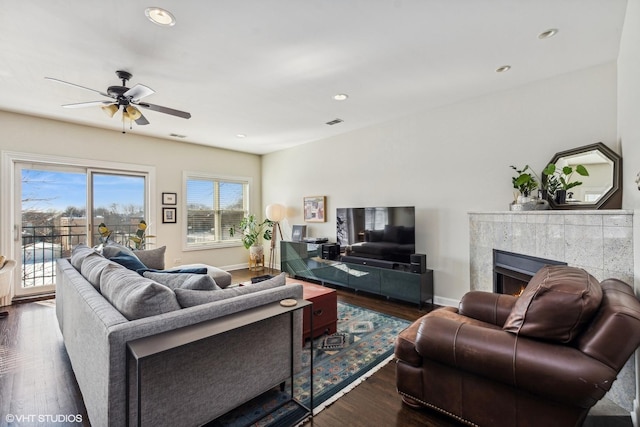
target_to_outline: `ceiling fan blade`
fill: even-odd
[[[67,108],[80,108],[98,106],[102,106],[106,105],[113,104],[113,101],[89,101],[91,102],[87,102],[68,104],[62,105],[62,107]]]
[[[155,93],[153,89],[141,84],[137,84],[131,88],[124,93],[123,96],[128,97],[136,101],[140,99]]]
[[[141,125],[148,125],[149,123],[149,122],[144,115],[140,114],[142,115],[137,119],[135,120],[136,124]]]
[[[53,81],[59,83],[79,88],[93,92],[100,94],[107,97],[112,97],[107,93],[97,90],[89,88],[79,85],[61,80],[54,78],[49,77],[45,77],[45,79]]]
[[[191,117],[190,113],[170,108],[152,104],[140,102],[135,104],[154,111],[161,112],[167,114],[187,119]]]

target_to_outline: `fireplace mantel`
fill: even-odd
[[[583,268],[599,280],[610,278],[617,278],[633,286],[634,282],[634,210],[590,210],[550,211],[515,211],[469,212],[470,246],[470,289],[493,292],[493,253],[494,249],[565,262],[571,266]],[[623,408],[632,410],[635,394],[635,368],[631,359],[620,374],[607,396]]]
[[[581,211],[469,212],[471,290],[493,291],[492,251],[495,249],[566,262],[569,266],[582,267],[599,280],[610,278],[617,278],[633,285],[634,281],[633,248],[633,210],[587,210]]]

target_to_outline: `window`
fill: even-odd
[[[2,170],[1,190],[2,230],[9,229],[14,233],[3,233],[0,239],[3,253],[18,261],[14,283],[14,296],[25,296],[51,292],[55,289],[55,258],[69,257],[76,244],[84,243],[93,246],[99,243],[98,223],[104,222],[112,230],[111,239],[127,245],[139,222],[143,218],[153,223],[154,213],[152,196],[154,192],[154,169],[146,166],[125,164],[108,161],[72,158],[24,153],[4,152],[2,156],[2,164],[8,166]]]
[[[231,238],[229,230],[232,226],[237,226],[245,215],[249,212],[248,200],[249,178],[235,178],[211,176],[201,174],[185,173],[186,233],[186,248],[202,248],[239,243],[238,234]]]

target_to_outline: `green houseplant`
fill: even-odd
[[[543,173],[546,177],[546,186],[549,196],[555,196],[556,203],[563,204],[566,202],[566,192],[570,189],[583,184],[581,181],[571,181],[573,174],[576,173],[582,176],[590,176],[585,166],[581,165],[576,165],[575,168],[571,166],[565,166],[559,169],[555,164],[551,163],[543,170]]]
[[[255,215],[251,214],[244,217],[243,218],[238,226],[231,227],[229,231],[231,236],[234,237],[236,233],[242,234],[241,235],[240,239],[246,249],[249,249],[251,260],[261,259],[263,255],[263,248],[261,243],[261,239],[267,240],[271,240],[272,236],[272,228],[274,223],[267,219],[261,222],[257,219]]]
[[[514,203],[518,203],[519,196],[521,196],[520,199],[529,197],[532,191],[538,188],[538,182],[532,169],[527,165],[523,168],[519,170],[516,166],[510,165],[511,168],[516,171],[517,175],[512,178],[513,188],[517,190],[517,193],[514,194]],[[526,172],[528,171],[532,173]]]

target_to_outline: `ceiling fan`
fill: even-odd
[[[61,105],[65,108],[82,108],[86,107],[99,106],[111,117],[122,108],[123,123],[126,120],[134,121],[139,125],[146,125],[150,123],[136,106],[163,113],[187,119],[191,117],[190,113],[141,101],[141,99],[156,92],[145,85],[137,84],[131,88],[126,87],[126,83],[133,75],[126,71],[119,70],[115,72],[122,82],[122,86],[109,86],[105,92],[89,88],[79,85],[54,78],[49,77],[45,77],[45,79],[94,92],[113,99],[109,100],[94,101]]]

